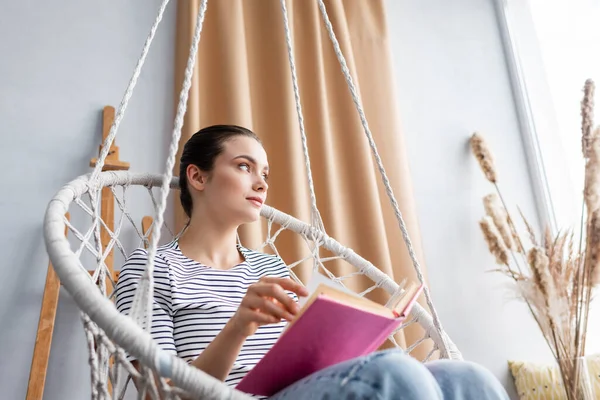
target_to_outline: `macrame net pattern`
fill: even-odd
[[[119,171],[102,172],[103,164],[114,139],[168,1],[164,0],[153,25],[93,172],[78,178],[64,186],[49,203],[44,221],[44,235],[49,256],[62,284],[73,297],[80,309],[88,347],[93,399],[123,399],[131,380],[138,390],[137,398],[167,399],[183,397],[210,399],[245,399],[250,397],[227,386],[222,382],[188,365],[185,361],[162,352],[148,333],[152,323],[153,269],[154,256],[162,234],[167,241],[177,235],[163,222],[169,195],[179,182],[172,175],[201,33],[208,0],[202,0],[187,64],[164,175],[145,174]],[[344,285],[358,275],[368,276],[373,284],[358,294],[365,296],[377,289],[385,290],[390,296],[388,304],[393,304],[403,293],[403,288],[371,263],[327,235],[317,208],[307,147],[285,0],[281,0],[282,11],[293,85],[311,198],[311,224],[306,223],[266,205],[260,210],[268,233],[265,241],[256,249],[277,254],[286,262],[293,278],[299,280],[294,272],[299,265],[309,262],[317,271]],[[404,222],[367,123],[361,103],[322,0],[317,0],[326,27],[381,175],[419,280],[423,284],[423,275],[416,257]],[[134,297],[133,307],[129,316],[122,315],[116,309],[113,298],[116,275],[111,275],[105,262],[111,257],[115,265],[121,265],[130,253],[140,245],[148,248],[149,260]],[[438,351],[440,358],[462,359],[461,354],[443,330],[426,286],[424,292],[429,312],[416,303],[407,321],[398,330],[419,323],[425,335],[403,349],[409,354],[425,342],[433,348],[422,361],[426,361]],[[306,245],[306,255],[300,259],[291,261],[277,251],[276,242],[286,231],[298,235]],[[114,229],[110,229],[100,215],[100,199],[103,188],[109,188],[114,198],[116,209]],[[142,216],[134,214],[143,208],[142,201],[147,201],[154,214],[152,226],[144,233],[137,222]],[[337,276],[329,266],[334,261],[352,266],[351,273]],[[127,354],[134,356],[140,364],[138,371],[127,359]],[[103,234],[111,238],[104,247],[101,238]],[[397,347],[393,332],[389,339]]]
[[[129,210],[130,203],[140,208],[141,197],[146,197],[146,206],[157,208],[157,189],[160,189],[161,176],[118,171],[100,173],[98,182],[91,184],[89,175],[83,176],[66,185],[55,198],[56,204],[69,206],[69,218],[63,213],[62,221],[67,227],[67,241],[77,262],[77,268],[84,272],[99,294],[112,302],[114,293],[115,282],[106,265],[106,259],[113,253],[116,266],[136,248],[149,246],[152,227],[143,233],[139,217]],[[364,296],[380,287],[392,295],[401,293],[401,287],[372,264],[334,239],[291,216],[265,205],[261,211],[267,234],[263,243],[255,249],[279,255],[286,263],[293,278],[300,281],[293,272],[300,264],[311,262],[318,264],[318,272],[343,285],[357,275],[367,275],[374,283],[358,295]],[[142,399],[147,393],[153,398],[178,398],[182,391],[166,384],[164,379],[156,380],[152,378],[152,365],[137,371],[127,359],[125,350],[113,342],[88,314],[82,312],[82,319],[88,346],[93,399],[121,399],[127,390],[136,390],[125,385],[128,380],[133,380]],[[426,333],[403,350],[409,354],[420,345],[431,345],[432,349],[422,361],[426,361],[439,350],[441,341],[434,328],[431,317],[420,305],[416,304],[408,319],[389,339],[396,346],[400,348],[394,337],[397,332],[413,324],[420,324]],[[277,248],[277,241],[286,230],[300,236],[306,247],[305,256],[297,260],[287,260],[285,254],[280,254]],[[99,194],[103,187],[110,188],[116,205],[114,230],[109,230],[107,224],[100,217],[100,203]],[[329,266],[333,260],[340,260],[353,266],[354,271],[346,275],[338,276],[331,272]],[[104,248],[98,239],[100,230],[110,235],[110,240]],[[165,241],[177,236],[169,226],[165,225]],[[460,354],[452,344],[449,358],[460,359]],[[323,257],[318,249],[325,249],[329,254]],[[177,188],[177,179],[173,179],[172,187]],[[206,393],[202,392],[202,398],[208,398]],[[214,398],[223,398],[223,393]]]

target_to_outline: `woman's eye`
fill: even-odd
[[[266,182],[269,178],[269,175],[265,173],[264,175],[263,173],[263,178]]]
[[[244,169],[246,169],[248,171],[250,170],[250,166],[248,165],[249,164],[243,163],[239,165],[239,168]]]

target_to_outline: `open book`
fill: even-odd
[[[240,382],[235,389],[254,395],[270,396],[303,378],[322,369],[356,357],[366,355],[378,349],[400,324],[404,321],[422,290],[423,286],[412,283],[405,288],[405,292],[392,308],[385,307],[368,299],[361,297],[319,274],[315,275],[307,287],[312,294],[300,301],[301,310],[294,320],[290,322],[278,340],[270,350]]]

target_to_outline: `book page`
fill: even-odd
[[[313,272],[310,281],[305,285],[309,293],[308,297],[300,297],[298,303],[300,308],[302,308],[306,302],[312,295],[321,283],[322,284],[331,287],[353,296],[360,298],[360,296],[349,289],[325,276],[317,272]]]

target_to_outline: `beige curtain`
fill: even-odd
[[[310,222],[310,201],[279,0],[219,0],[209,2],[201,38],[194,79],[180,147],[198,129],[211,124],[238,124],[253,129],[263,140],[271,164],[270,189],[267,204],[307,222]],[[328,234],[360,254],[397,281],[405,277],[417,279],[389,201],[374,163],[363,129],[322,20],[316,1],[287,1],[310,156],[318,205]],[[341,47],[361,96],[368,121],[408,227],[419,261],[424,265],[405,149],[397,115],[393,74],[383,0],[330,0],[325,3]],[[199,5],[198,0],[178,1],[176,48],[176,99],[178,99]],[[307,252],[306,245],[291,234],[285,234],[275,243],[285,261],[296,261]],[[263,222],[244,228],[240,235],[245,246],[251,247],[262,243],[265,235]],[[424,334],[419,327],[412,327],[399,338],[402,344],[411,343]],[[361,277],[350,283],[355,290],[365,290],[369,285],[368,279]],[[329,266],[337,275],[351,272],[349,266],[340,263]],[[304,281],[309,275],[311,265],[303,265],[295,272]],[[421,358],[431,349],[427,341],[412,354]],[[180,228],[185,220],[181,207],[176,207],[176,223]],[[385,303],[387,296],[378,289],[369,298]]]

